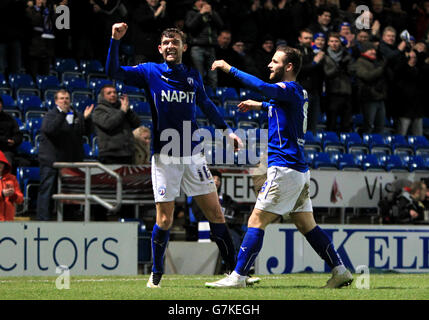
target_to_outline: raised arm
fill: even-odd
[[[289,101],[290,97],[288,93],[287,86],[281,86],[278,84],[273,84],[267,83],[254,76],[251,75],[231,66],[223,60],[218,60],[213,63],[211,69],[214,70],[219,69],[225,72],[230,74],[240,81],[246,86],[254,90],[258,91],[267,97],[271,99],[275,99],[281,101]]]
[[[107,75],[115,79],[120,80],[126,81],[129,85],[141,86],[143,78],[139,68],[134,66],[128,67],[120,66],[119,61],[119,50],[120,40],[125,34],[128,28],[127,23],[117,23],[112,26],[112,36],[106,62],[106,68],[105,68]]]

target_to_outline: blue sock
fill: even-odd
[[[232,271],[235,266],[235,250],[233,242],[229,231],[225,223],[210,223],[211,239],[216,243],[219,249],[222,258],[226,264],[229,271]]]
[[[332,269],[337,266],[342,265],[343,263],[334,246],[331,239],[326,232],[325,232],[317,225],[315,228],[308,232],[305,236],[307,240],[316,252]]]
[[[249,271],[261,249],[263,244],[264,230],[257,228],[248,228],[240,248],[237,259],[237,264],[235,270],[238,274],[245,276],[247,275]]]
[[[157,273],[163,273],[164,271],[163,259],[168,242],[169,238],[169,230],[164,230],[160,228],[157,224],[155,224],[152,233],[152,247],[153,263],[152,272]]]

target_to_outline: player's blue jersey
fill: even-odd
[[[301,172],[305,172],[309,169],[305,159],[304,150],[304,146],[305,142],[304,135],[306,131],[307,121],[308,96],[306,91],[295,81],[272,84],[267,83],[253,76],[232,67],[230,73],[249,87],[272,99],[268,102],[263,102],[262,109],[268,111],[268,167],[274,166],[287,167]]]
[[[211,100],[206,95],[202,79],[198,71],[183,64],[151,63],[146,63],[133,66],[119,66],[119,40],[111,40],[106,66],[106,72],[115,79],[122,80],[127,84],[143,88],[151,108],[153,127],[153,153],[160,153],[162,148],[170,141],[161,141],[162,132],[167,129],[174,129],[179,134],[181,143],[180,156],[189,156],[199,141],[192,141],[192,135],[198,128],[196,120],[196,105],[200,108],[211,122],[219,129],[228,129],[227,125]],[[190,126],[190,136],[184,135],[184,130],[185,125]]]

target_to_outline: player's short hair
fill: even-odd
[[[280,51],[286,54],[285,64],[291,63],[293,65],[293,69],[295,76],[297,76],[301,69],[302,63],[302,54],[298,49],[287,46],[279,46],[276,51]]]
[[[162,41],[163,37],[169,38],[173,38],[177,35],[179,35],[181,38],[183,44],[185,44],[187,39],[186,35],[184,32],[177,28],[166,28],[161,34],[160,41]]]
[[[70,92],[68,92],[68,91],[64,89],[61,89],[57,91],[54,96],[54,100],[57,100],[58,99],[58,95],[59,93],[64,94],[68,94],[70,97]]]
[[[218,178],[222,179],[222,173],[219,171],[215,169],[211,169],[210,171],[212,176],[214,177],[215,176],[220,177]]]

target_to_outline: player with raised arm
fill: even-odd
[[[201,153],[191,154],[199,142],[186,137],[184,133],[185,127],[190,127],[191,135],[198,129],[195,117],[197,104],[217,128],[229,130],[228,137],[233,142],[236,148],[243,145],[241,140],[233,133],[206,94],[200,74],[195,69],[182,65],[182,54],[187,48],[184,33],[177,29],[166,29],[162,34],[158,49],[165,61],[159,64],[150,62],[133,66],[119,66],[119,48],[120,40],[126,33],[128,26],[124,23],[117,23],[112,26],[112,36],[106,64],[106,73],[114,79],[122,80],[127,84],[136,86],[144,89],[151,108],[153,127],[153,155],[151,160],[153,189],[156,206],[156,223],[153,228],[152,237],[153,269],[146,287],[159,288],[162,275],[164,271],[163,259],[169,238],[169,231],[173,222],[174,200],[180,193],[180,188],[189,196],[193,197],[210,222],[211,236],[218,246],[222,257],[231,271],[235,264],[235,256],[233,243],[220,206],[215,185],[204,157]],[[167,147],[170,142],[163,138],[163,133],[174,131],[180,139],[172,141],[174,146],[180,145],[180,152],[173,152],[172,157],[180,162],[166,163],[164,155],[170,155]]]
[[[305,237],[312,247],[318,254],[332,269],[332,276],[326,284],[325,288],[337,288],[351,284],[353,278],[351,273],[346,269],[329,236],[316,223],[313,216],[312,204],[309,196],[310,174],[304,155],[304,135],[306,131],[307,121],[308,96],[306,91],[295,81],[300,70],[302,62],[301,53],[296,49],[289,47],[279,47],[275,53],[268,67],[270,71],[270,79],[274,84],[267,83],[253,76],[238,70],[222,60],[215,61],[212,66],[213,70],[219,69],[230,74],[247,86],[258,91],[272,100],[268,102],[260,102],[249,100],[242,102],[238,105],[239,110],[245,112],[249,110],[264,110],[268,112],[268,166],[267,179],[259,193],[255,207],[248,221],[248,230],[243,240],[238,254],[236,267],[230,275],[216,282],[206,283],[206,287],[246,287],[246,274],[262,248],[265,227],[280,215],[289,214],[296,227]]]

